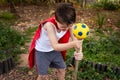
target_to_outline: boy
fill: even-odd
[[[30,48],[29,61],[29,65],[31,69],[35,63],[36,67],[36,69],[38,73],[38,77],[37,80],[48,80],[47,77],[47,71],[49,67],[52,68],[56,68],[57,70],[58,80],[65,80],[65,70],[66,66],[64,61],[65,59],[66,54],[66,50],[72,48],[80,48],[80,46],[78,45],[82,44],[81,42],[76,39],[73,35],[71,30],[73,25],[74,24],[76,19],[76,15],[74,7],[71,4],[67,3],[60,3],[55,11],[55,15],[52,17],[42,22],[41,23],[38,28],[35,35]],[[74,56],[75,54],[75,59],[80,60],[84,57],[83,56],[82,52],[80,53],[76,53],[75,51]],[[69,37],[71,37],[73,41],[67,42],[69,41]]]

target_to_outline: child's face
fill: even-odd
[[[73,24],[68,25],[66,24],[62,24],[58,22],[57,23],[58,27],[61,31],[65,31],[69,29],[71,27],[72,27]]]

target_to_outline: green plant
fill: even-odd
[[[0,12],[0,17],[6,20],[10,20],[15,18],[15,15],[9,12],[2,12],[1,14]]]
[[[103,25],[105,21],[105,16],[103,16],[99,14],[97,14],[98,19],[97,22],[99,26],[99,29],[102,28]]]
[[[10,56],[15,56],[23,51],[20,50],[20,48],[23,44],[24,46],[25,40],[25,36],[19,32],[16,31],[16,30],[9,28],[11,27],[6,26],[1,23],[0,24],[0,37],[1,35],[0,40],[0,57],[1,55],[0,60],[2,60]]]
[[[90,38],[85,39],[83,45],[83,52],[85,56],[84,60],[85,59],[89,61],[100,62],[110,65],[113,65],[120,66],[119,62],[119,58],[117,57],[120,57],[119,53],[120,51],[119,47],[120,45],[120,37],[118,35],[120,34],[119,30],[118,32],[114,32],[113,30],[111,31],[107,30],[103,32],[111,32],[106,34],[108,35],[103,34],[105,33],[99,33],[99,35],[97,31],[96,36],[94,36]]]
[[[32,36],[34,31],[35,32],[38,27],[29,27],[25,32],[26,42],[29,42],[31,39],[31,34]]]
[[[82,62],[79,64],[80,68],[80,70],[78,74],[78,80],[84,79],[87,80],[85,79],[90,80],[104,80],[105,78],[113,80],[118,80],[119,78],[119,76],[115,74],[114,75],[112,71],[114,70],[111,70],[111,68],[109,68],[110,70],[107,72],[98,72],[95,70],[96,69],[85,63],[87,62],[83,61],[83,62]]]
[[[106,10],[115,10],[119,9],[120,6],[118,1],[116,0],[117,1],[109,0],[99,0],[101,1],[96,1],[93,5],[94,8],[98,7],[96,8],[102,8]]]
[[[104,9],[109,10],[115,10],[119,8],[119,7],[118,3],[114,2],[115,1],[106,0],[102,0],[101,3],[102,4]]]
[[[112,67],[108,67],[108,68],[107,72],[98,72],[97,69],[96,71],[94,67],[86,63],[86,61],[82,60],[84,61],[80,61],[79,65],[78,74],[78,80],[104,80],[108,79],[113,80],[118,80],[120,78],[118,74],[116,75],[114,72],[111,68]],[[67,69],[66,76],[66,80],[73,80],[72,77],[73,79],[74,70],[71,70]]]
[[[83,61],[80,62],[79,67],[80,67],[78,73],[78,80],[105,80],[103,79],[118,80],[120,78],[118,74],[115,74],[117,73],[110,68],[113,66],[119,67],[120,65],[120,59],[119,61],[120,53],[119,55],[120,49],[119,50],[120,42],[120,33],[118,30],[117,32],[112,30],[112,29],[102,29],[102,30],[98,32],[98,30],[96,31],[95,32],[92,37],[84,39],[83,44],[83,54],[84,56]],[[97,70],[96,70],[92,67],[90,65],[86,64],[86,61],[90,61],[91,62],[104,64],[108,66],[107,72],[97,72]],[[68,56],[67,61],[70,61],[69,58],[74,55],[70,53],[73,53],[74,51],[74,49],[70,50],[70,52],[69,50],[67,54],[69,57]],[[66,75],[71,76],[73,75],[74,71],[72,71],[68,70],[66,74]],[[70,80],[72,78],[70,77],[66,77],[66,79]],[[68,64],[71,62],[65,62]],[[107,33],[106,36],[104,33]],[[104,30],[104,32],[102,31]]]
[[[20,69],[26,72],[30,71],[31,70],[27,67],[23,67]]]
[[[0,5],[3,5],[7,3],[7,1],[5,0],[1,0],[0,3]]]
[[[28,36],[32,34],[34,32],[35,32],[38,27],[37,26],[35,27],[29,27],[25,32],[26,36]]]

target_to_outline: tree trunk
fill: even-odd
[[[11,0],[7,0],[9,4],[10,10],[11,13],[15,14],[15,16],[19,18],[20,17],[17,13],[16,9],[15,8],[14,2]]]
[[[65,0],[66,4],[68,1],[69,0]]]
[[[14,4],[12,0],[7,0],[9,4],[10,8],[10,12],[12,13],[16,13],[16,10]]]
[[[82,0],[82,2],[81,7],[84,8],[86,7],[86,4],[87,0]]]

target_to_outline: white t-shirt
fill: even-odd
[[[44,29],[44,25],[42,25],[41,30],[40,37],[39,37],[37,41],[36,39],[36,44],[35,49],[39,51],[46,52],[53,51],[54,50],[52,46],[51,45],[50,41],[49,40],[47,31]],[[55,26],[54,29],[55,27],[55,31],[58,41],[61,37],[65,36],[63,35],[68,31],[65,31],[57,32],[57,28]],[[52,23],[51,22],[51,24],[52,24]]]

